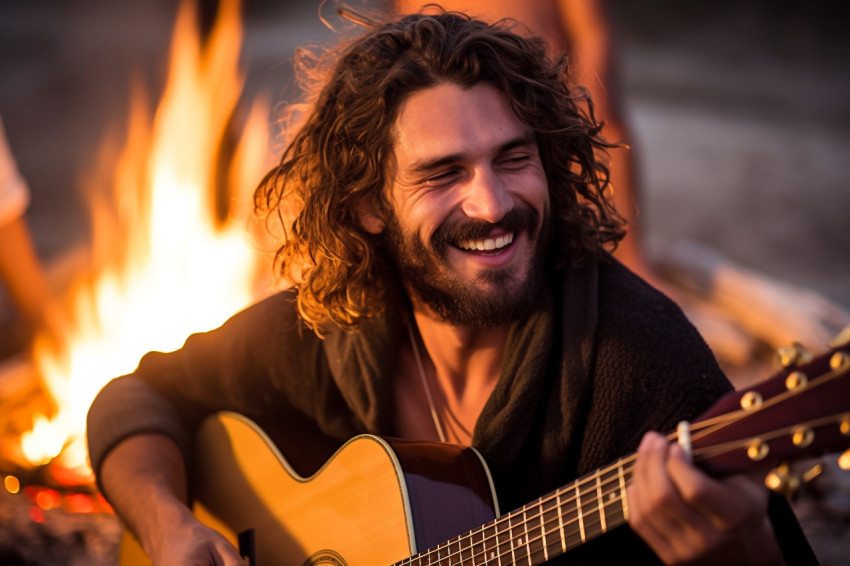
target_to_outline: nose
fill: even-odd
[[[513,208],[513,200],[504,181],[496,172],[489,168],[480,168],[475,174],[468,184],[462,208],[466,216],[483,220],[493,223],[500,221],[505,214]]]

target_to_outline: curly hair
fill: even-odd
[[[391,214],[386,164],[393,151],[392,128],[400,102],[412,93],[446,81],[466,88],[485,81],[504,93],[518,117],[533,129],[549,185],[553,227],[554,268],[604,256],[624,236],[623,221],[605,197],[610,178],[604,159],[609,145],[603,140],[586,90],[570,84],[565,56],[555,61],[547,55],[543,39],[514,33],[515,22],[506,20],[491,24],[451,11],[433,15],[415,14],[381,25],[330,53],[334,64],[323,69],[318,59],[296,61],[299,72],[321,77],[306,119],[284,151],[280,164],[267,174],[255,192],[255,211],[283,223],[284,241],[275,256],[275,268],[284,281],[298,287],[298,310],[304,321],[316,331],[329,321],[343,328],[354,328],[361,319],[382,310],[392,278],[387,276],[378,240],[361,226],[358,213],[365,199],[381,214]]]

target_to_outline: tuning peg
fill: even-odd
[[[786,388],[790,391],[798,390],[806,387],[808,380],[806,374],[801,371],[792,371],[787,377],[785,381]]]
[[[747,410],[753,410],[757,409],[761,407],[763,403],[763,399],[760,393],[756,391],[748,391],[743,394],[739,402],[742,409]]]
[[[794,430],[792,437],[792,441],[795,446],[803,448],[808,447],[814,440],[814,433],[812,429],[804,426],[800,426]]]
[[[846,345],[850,345],[850,326],[847,326],[842,330],[829,342],[829,346],[833,348],[838,348]]]
[[[800,484],[800,477],[792,472],[787,462],[784,462],[769,472],[764,481],[765,485],[773,491],[788,496],[796,492]]]
[[[823,467],[820,463],[806,470],[801,476],[801,478],[804,483],[809,483],[818,477],[823,473]]]
[[[794,342],[791,346],[778,348],[776,353],[779,364],[782,368],[789,368],[796,365],[802,365],[810,362],[813,358],[812,354],[808,351],[798,342]]]
[[[839,467],[843,470],[850,470],[850,449],[846,449],[839,457],[838,462]]]
[[[847,368],[850,364],[850,356],[847,352],[841,351],[836,351],[831,357],[829,361],[830,368],[833,370],[842,370]]]

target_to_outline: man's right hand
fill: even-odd
[[[110,451],[102,463],[99,475],[104,494],[117,513],[136,536],[154,566],[190,565],[207,566],[245,566],[237,550],[226,538],[197,520],[187,506],[187,480],[184,461],[176,444],[167,436],[156,434],[146,434],[127,438]]]
[[[186,518],[158,541],[150,551],[152,566],[188,565],[188,566],[245,566],[245,562],[240,556],[236,548],[221,534],[197,521],[187,510]]]

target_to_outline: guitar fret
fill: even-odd
[[[510,545],[511,541],[510,534],[510,517],[504,517],[496,523],[496,555],[499,559],[499,565],[501,566],[502,562],[502,557],[504,557],[506,563],[509,559],[509,555],[512,551]],[[504,529],[499,529],[500,524]],[[514,564],[513,559],[509,563]]]
[[[458,551],[457,556],[458,564],[474,564],[473,560],[474,558],[474,553],[472,552],[472,548],[468,541],[464,541],[467,537],[465,536],[458,539]]]
[[[528,560],[530,566],[541,564],[548,560],[548,548],[546,527],[545,520],[544,499],[541,499],[526,506],[525,511],[527,524],[526,528],[527,534]]]
[[[474,566],[474,565],[479,564],[480,551],[479,548],[480,545],[473,543],[474,537],[470,535],[469,539],[469,543],[467,547],[468,559],[468,563]]]
[[[436,556],[437,564],[441,564],[443,561],[443,555],[442,557],[443,552],[442,550],[444,546],[447,547],[449,543],[445,543],[440,545],[439,545],[435,548],[436,552]],[[429,565],[430,563],[430,557],[429,559]]]
[[[494,521],[486,526],[483,531],[484,539],[485,556],[486,556],[485,564],[499,566],[501,566],[501,560],[499,554],[498,527],[498,522]]]
[[[484,542],[482,530],[477,530],[470,533],[471,551],[472,553],[471,560],[472,565],[487,564],[486,555],[484,551]],[[479,542],[475,542],[475,535],[478,534],[480,538]]]
[[[447,551],[447,564],[450,565],[454,563],[460,564],[463,562],[459,559],[461,550],[459,542],[457,538],[456,538],[449,541]]]
[[[577,488],[578,484],[578,479],[572,486],[563,493],[561,508],[563,517],[564,545],[567,549],[578,547],[583,543],[583,527],[580,518],[580,500]]]
[[[581,492],[579,488],[579,480],[575,480],[575,491],[576,495],[575,499],[576,505],[578,522],[580,537],[582,543],[586,542],[585,529],[583,517],[583,511],[581,497]]]
[[[624,500],[622,493],[618,469],[611,468],[602,473],[601,492],[604,508],[605,530],[609,530],[626,522],[626,516],[624,510]]]
[[[541,534],[539,539],[542,547],[543,555],[543,562],[547,562],[549,559],[547,537],[546,525],[544,508],[542,504],[538,506],[539,511],[538,515],[539,525],[540,523],[539,530]]]
[[[594,478],[585,477],[582,482],[584,485],[579,488],[579,496],[582,518],[581,524],[583,537],[582,542],[592,539],[601,532],[600,527],[602,520],[602,509],[599,504],[596,482],[590,480]]]
[[[618,463],[617,469],[620,489],[621,501],[623,512],[624,520],[628,522],[629,515],[628,502],[626,490],[626,480],[624,476],[624,472],[622,462],[622,458]]]
[[[481,564],[485,566],[489,566],[497,564],[491,555],[492,549],[492,545],[489,538],[487,526],[486,525],[479,530],[481,536],[481,540],[478,546],[479,547],[476,553],[476,563]]]
[[[602,493],[602,489],[601,476],[597,472],[596,477],[596,494],[598,509],[600,517],[600,528],[603,533],[607,531],[606,523],[605,510],[605,506],[603,502]]]
[[[511,552],[511,556],[512,564],[517,564],[518,560],[517,552],[519,549],[517,545],[517,539],[515,538],[514,531],[513,520],[516,516],[512,514],[508,516],[508,544]],[[520,536],[520,543],[522,539]]]
[[[556,499],[556,506],[558,518],[558,529],[559,529],[562,552],[566,552],[567,548],[565,533],[564,531],[563,514],[561,511],[561,494],[559,489]]]
[[[483,565],[490,566],[497,566],[499,564],[495,550],[498,547],[494,544],[493,535],[494,530],[492,526],[493,523],[489,523],[481,528],[481,534],[482,538],[481,543],[481,560]]]
[[[528,509],[524,508],[522,516],[522,520],[524,537],[518,540],[518,544],[525,547],[526,556],[529,566],[532,566],[531,555],[531,546],[529,537],[528,524]]]
[[[499,560],[503,556],[507,559],[510,554],[510,564],[516,564],[516,560],[514,560],[514,549],[511,543],[511,517],[509,515],[501,521],[506,528],[499,532],[499,547],[498,551],[499,555]]]

